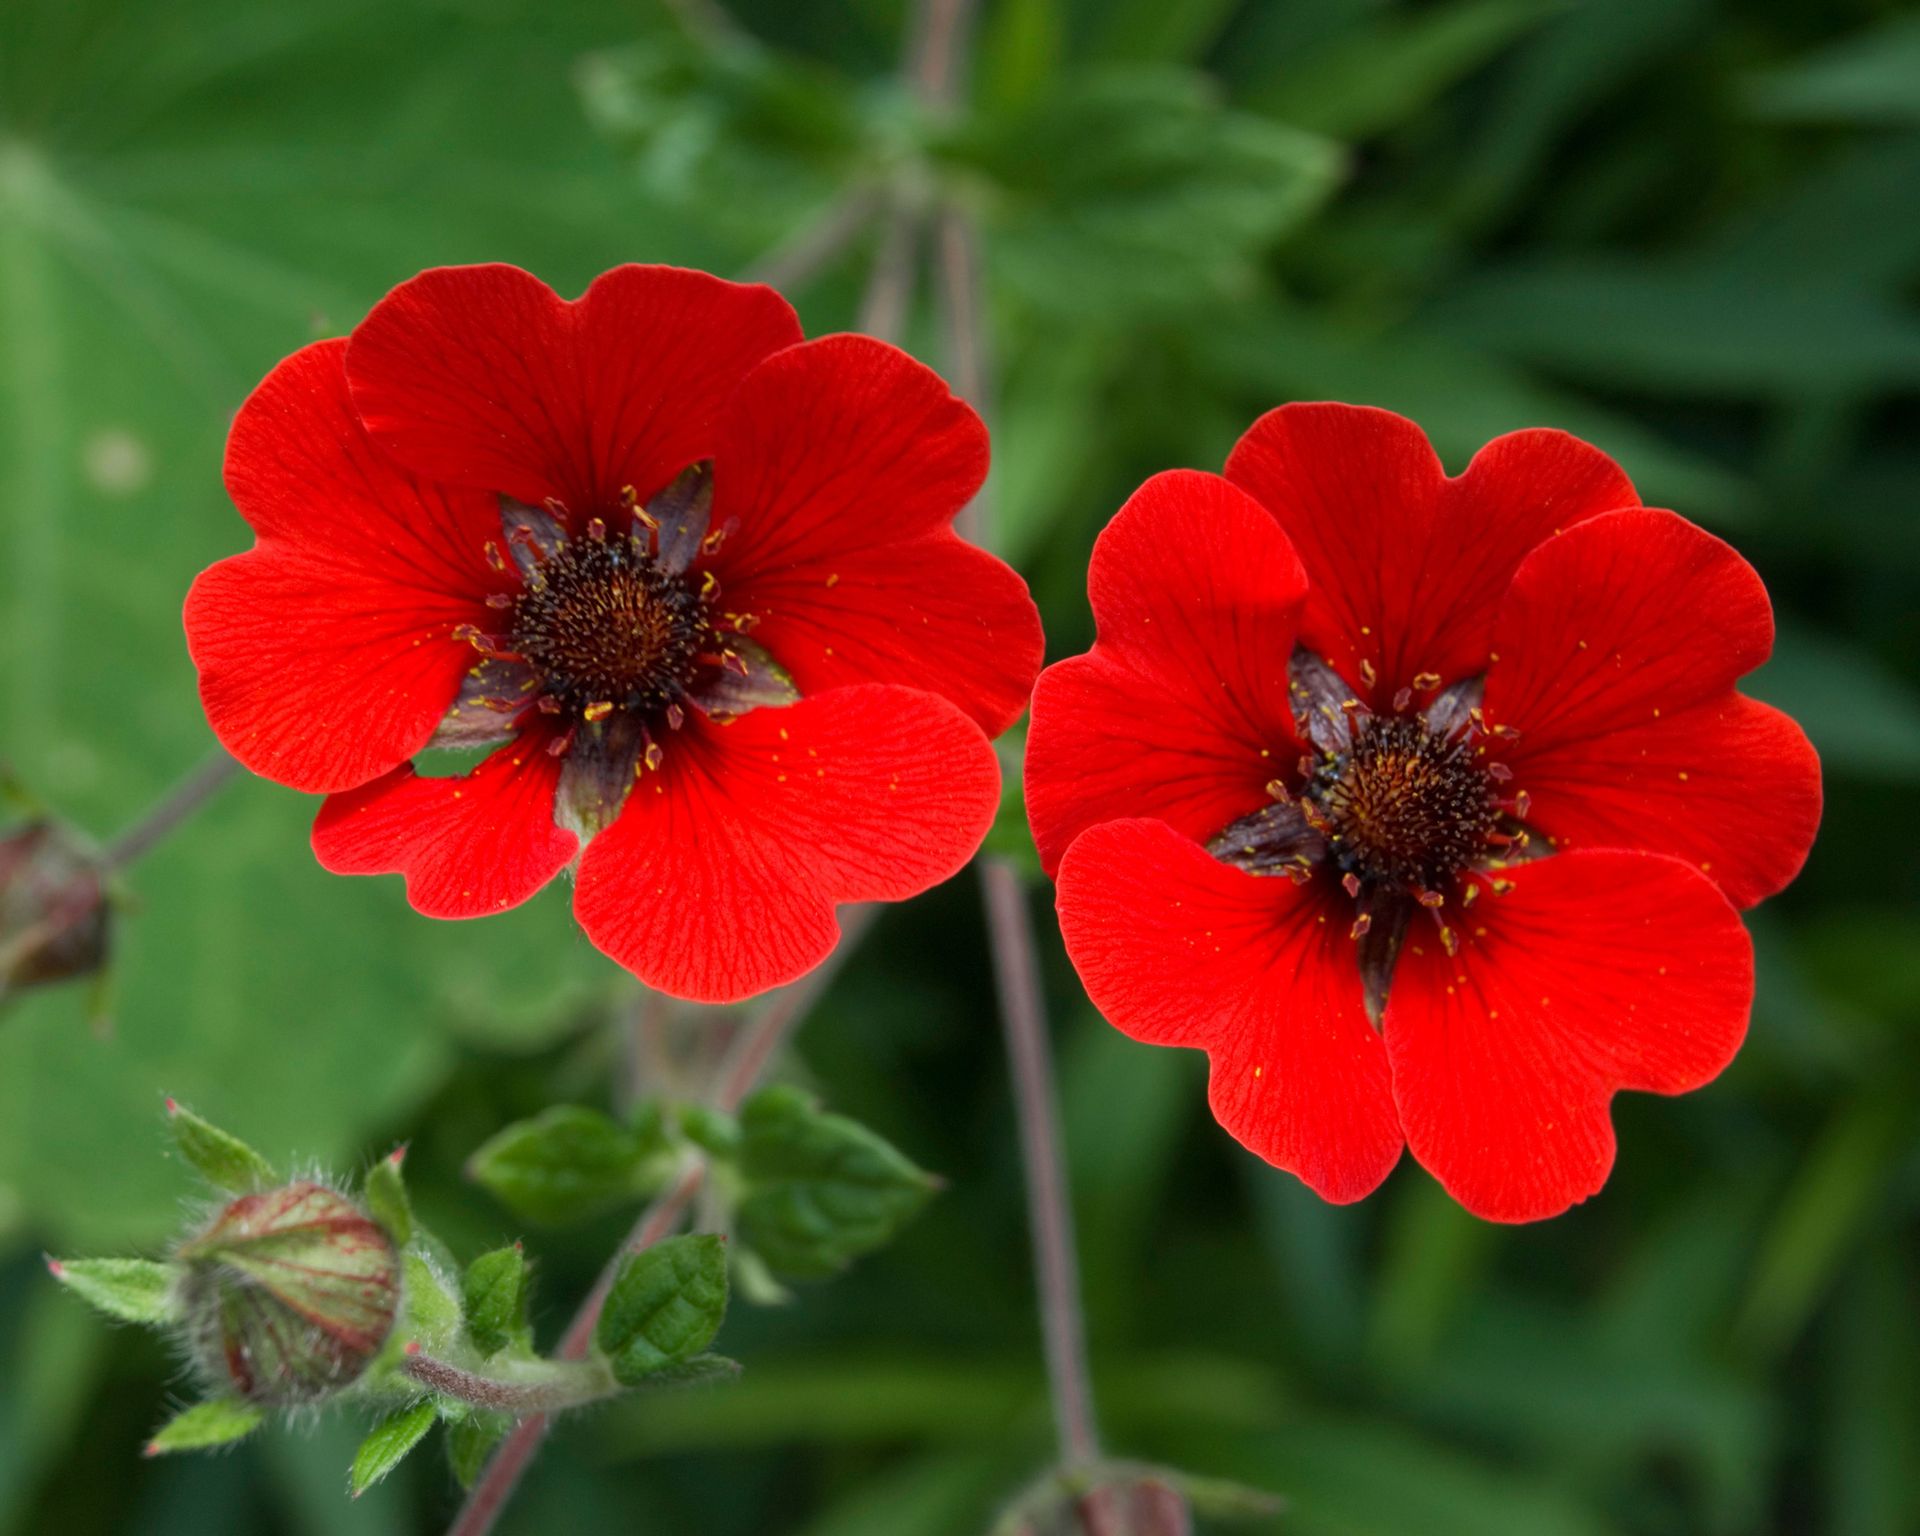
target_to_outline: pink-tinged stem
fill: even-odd
[[[857,906],[841,912],[842,939],[831,955],[810,973],[765,999],[733,1044],[717,1073],[711,1100],[722,1111],[733,1112],[756,1085],[878,915],[876,906]],[[644,1211],[633,1229],[603,1269],[564,1333],[557,1354],[562,1360],[578,1360],[586,1356],[622,1258],[660,1242],[674,1231],[706,1181],[706,1162],[691,1161],[671,1187]],[[541,1412],[520,1421],[495,1451],[448,1531],[448,1536],[487,1536],[541,1446],[551,1419]]]
[[[1070,1467],[1093,1463],[1099,1455],[1069,1184],[1058,1125],[1053,1064],[1031,916],[1019,867],[1004,857],[984,855],[977,861],[1019,1121],[1038,1294],[1053,1411],[1063,1461]],[[990,417],[988,345],[979,232],[971,218],[957,208],[946,208],[939,217],[936,234],[939,285],[950,341],[955,388],[986,417]],[[991,532],[984,491],[957,521],[964,535],[990,546]],[[966,0],[932,0],[934,12],[956,11],[955,26],[965,19]]]
[[[1003,1023],[1007,1041],[1020,1131],[1041,1319],[1053,1411],[1063,1460],[1069,1468],[1093,1463],[1099,1456],[1071,1206],[1056,1111],[1053,1067],[1030,911],[1019,870],[1005,858],[989,855],[978,861]]]
[[[223,749],[218,748],[161,798],[152,808],[108,846],[103,859],[108,869],[122,869],[137,861],[191,816],[239,773],[240,764]]]
[[[544,1380],[515,1380],[492,1377],[422,1354],[411,1354],[403,1361],[402,1370],[407,1376],[434,1391],[481,1408],[521,1416],[533,1413],[547,1414],[582,1405],[611,1396],[620,1389],[610,1372],[596,1371],[584,1363],[571,1364],[568,1374],[555,1374]]]

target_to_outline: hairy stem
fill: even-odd
[[[137,861],[192,815],[238,774],[241,765],[223,749],[217,748],[106,848],[104,861],[108,870],[122,869]]]
[[[498,1377],[471,1370],[422,1354],[411,1354],[401,1366],[407,1376],[434,1391],[480,1407],[523,1418],[533,1414],[547,1415],[597,1401],[619,1392],[619,1384],[602,1364],[587,1361],[543,1362],[517,1376]]]
[[[732,1045],[717,1074],[710,1099],[715,1106],[730,1113],[750,1093],[870,926],[879,909],[860,905],[841,913],[842,939],[831,955],[811,972],[766,999]],[[621,1260],[664,1239],[674,1231],[706,1181],[706,1163],[697,1157],[690,1160],[672,1186],[643,1212],[638,1222],[604,1268],[564,1333],[557,1355],[562,1361],[585,1358]],[[448,1536],[487,1536],[543,1442],[550,1420],[545,1413],[524,1417],[496,1450],[449,1530]]]

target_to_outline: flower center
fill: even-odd
[[[1418,716],[1366,716],[1356,721],[1349,750],[1318,762],[1303,791],[1303,812],[1326,839],[1334,865],[1364,884],[1393,885],[1415,891],[1435,891],[1482,856],[1499,816],[1494,783],[1474,759],[1466,738],[1434,731]]]
[[[559,700],[569,713],[606,713],[596,705],[653,713],[677,701],[709,641],[711,627],[707,604],[679,576],[664,569],[632,539],[587,537],[568,540],[547,556],[514,602],[510,646],[540,675],[544,691]]]

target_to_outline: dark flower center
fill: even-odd
[[[558,700],[569,714],[593,715],[596,705],[652,713],[677,701],[710,639],[709,607],[681,577],[665,570],[631,538],[587,538],[567,539],[534,570],[512,608],[511,648],[540,675],[544,692]]]
[[[1435,891],[1484,855],[1499,816],[1494,783],[1477,762],[1464,736],[1438,732],[1419,716],[1366,716],[1355,721],[1348,750],[1319,760],[1303,789],[1303,812],[1326,839],[1333,865],[1365,884],[1391,885],[1415,891]]]

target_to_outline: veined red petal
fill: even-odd
[[[1415,928],[1402,948],[1383,1025],[1400,1118],[1413,1154],[1467,1210],[1493,1221],[1530,1221],[1556,1215],[1601,1189],[1616,1155],[1609,1101],[1622,1088],[1675,1095],[1705,1085],[1729,1063],[1744,1038],[1753,991],[1752,949],[1735,910],[1712,882],[1681,860],[1642,852],[1597,850],[1560,855],[1509,869],[1512,890],[1476,903],[1456,957]]]
[[[1820,816],[1818,760],[1798,727],[1777,712],[1734,693],[1731,685],[1770,653],[1773,631],[1770,605],[1758,575],[1729,545],[1669,512],[1638,509],[1600,516],[1542,545],[1522,564],[1500,613],[1484,708],[1490,721],[1519,732],[1500,754],[1532,801],[1529,820],[1568,847],[1611,845],[1678,854],[1702,867],[1742,906],[1786,885],[1805,860]]]
[[[895,683],[941,694],[968,713],[990,736],[1000,734],[1024,711],[1045,650],[1039,615],[1023,579],[1007,564],[943,528],[914,539],[837,553],[759,573],[738,588],[726,587],[725,608],[754,615],[753,638],[779,659],[804,693],[863,682]]]
[[[520,736],[459,777],[426,777],[406,764],[372,783],[327,797],[314,823],[312,842],[318,861],[338,874],[404,873],[409,902],[425,916],[467,919],[507,909],[527,900],[564,868],[577,850],[576,836],[554,824],[554,798],[563,762],[546,751],[544,735],[536,731]]]
[[[974,721],[937,695],[895,687],[861,686],[825,691],[787,707],[755,710],[724,726],[694,715],[670,743],[661,767],[637,782],[617,822],[591,842],[580,864],[575,907],[590,940],[652,987],[697,1002],[735,1001],[796,978],[827,957],[839,935],[834,906],[845,902],[906,899],[951,876],[972,856],[992,823],[999,797],[999,770],[991,745]]]
[[[1353,941],[1331,914],[1320,886],[1255,876],[1227,867],[1161,820],[1131,819],[1095,825],[1075,839],[1059,866],[1058,909],[1067,950],[1096,1007],[1120,1030],[1143,1043],[1204,1049],[1211,1062],[1210,1103],[1218,1122],[1248,1149],[1295,1174],[1330,1202],[1353,1202],[1374,1190],[1394,1167],[1402,1143],[1385,1048],[1365,1016]]]
[[[1750,906],[1788,885],[1804,865],[1820,820],[1822,801],[1820,762],[1797,723],[1772,707],[1729,690],[1718,698],[1661,718],[1580,741],[1564,749],[1543,749],[1520,758],[1532,804],[1528,820],[1562,849],[1602,847],[1635,848],[1675,855],[1702,869],[1737,906]]]
[[[712,524],[727,536],[713,563],[728,591],[750,589],[757,576],[915,538],[948,526],[984,482],[990,455],[985,427],[969,405],[955,397],[937,374],[899,349],[867,336],[834,334],[789,348],[758,366],[732,398],[720,424]]]
[[[1217,475],[1171,470],[1143,484],[1100,535],[1093,553],[1088,585],[1099,635],[1091,652],[1048,668],[1035,690],[1025,772],[1027,810],[1043,864],[1051,873],[1076,835],[1101,821],[1144,815],[1160,818],[1194,840],[1204,840],[1269,801],[1264,785],[1292,774],[1295,756],[1287,671],[1306,579],[1286,539],[1259,505]]]
[[[1658,719],[1720,696],[1770,654],[1774,634],[1770,604],[1758,574],[1730,545],[1670,512],[1637,508],[1597,518],[1541,545],[1518,570],[1499,612],[1485,701],[1488,720],[1519,729],[1521,757]]]
[[[484,542],[499,525],[492,499],[419,481],[377,451],[352,410],[343,363],[345,341],[311,345],[278,364],[240,409],[229,437],[225,469],[228,492],[257,535],[256,548],[215,564],[194,583],[183,617],[205,709],[217,737],[250,769],[296,788],[322,792],[364,783],[409,757],[429,740],[476,656],[451,633],[461,623],[488,624],[484,595],[501,584],[484,562]]]
[[[1281,406],[1256,422],[1229,456],[1226,475],[1261,501],[1288,532],[1312,586],[1302,626],[1303,641],[1326,657],[1368,702],[1380,707],[1425,673],[1447,684],[1485,670],[1498,600],[1527,552],[1556,532],[1602,512],[1637,505],[1638,497],[1620,467],[1597,449],[1560,431],[1516,431],[1485,445],[1459,477],[1451,479],[1416,424],[1389,411],[1328,403]]]
[[[573,304],[518,267],[491,264],[431,269],[392,290],[353,333],[347,364],[357,405],[376,441],[415,470],[451,484],[503,493],[534,506],[556,497],[579,518],[616,504],[625,485],[649,497],[694,462],[712,456],[720,407],[755,363],[802,337],[793,309],[774,290],[668,266],[626,265],[606,272]]]

